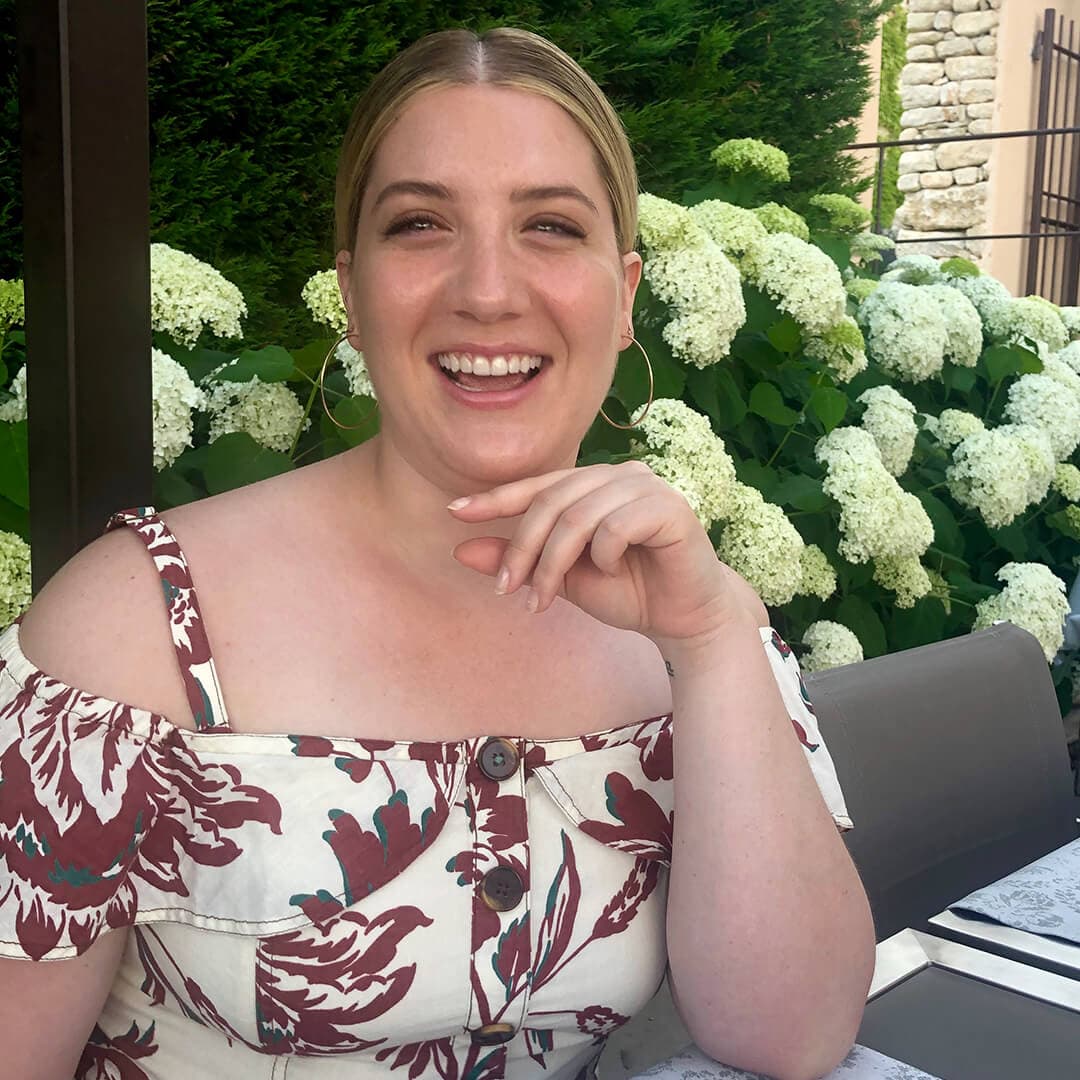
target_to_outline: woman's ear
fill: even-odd
[[[337,253],[335,261],[337,279],[343,302],[347,315],[347,326],[355,332],[355,322],[353,316],[353,307],[351,293],[351,253],[343,249]],[[350,336],[350,343],[357,347]]]
[[[641,255],[635,250],[622,255],[623,269],[623,325],[632,326],[632,315],[635,296],[642,277],[643,263]]]

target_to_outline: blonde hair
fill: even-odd
[[[335,203],[336,249],[353,250],[362,200],[379,143],[407,102],[424,89],[444,86],[486,84],[516,88],[544,96],[562,107],[576,122],[594,148],[597,167],[609,196],[620,255],[632,250],[637,231],[637,172],[628,140],[619,117],[599,87],[573,59],[546,38],[524,30],[497,27],[479,35],[462,28],[425,35],[394,58],[375,77],[355,107],[343,142],[337,173]]]

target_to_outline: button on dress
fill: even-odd
[[[665,975],[665,895],[672,847],[672,718],[664,715],[569,739],[531,740],[503,731],[446,743],[247,733],[232,731],[187,563],[165,523],[150,507],[115,514],[108,527],[130,527],[143,539],[157,569],[196,730],[180,729],[166,717],[69,686],[37,668],[21,653],[18,623],[0,635],[0,956],[43,962],[78,956],[110,928],[133,927],[113,988],[77,1067],[78,1079],[110,1075],[136,1080],[224,1077],[237,1080],[360,1080],[392,1077],[455,1080],[575,1080],[590,1077],[606,1037],[648,1002]],[[840,829],[852,825],[791,651],[772,630],[762,628],[761,640],[820,792]]]

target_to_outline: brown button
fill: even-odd
[[[493,910],[501,912],[513,909],[521,902],[524,894],[524,886],[518,873],[510,867],[500,866],[489,871],[482,880],[480,888],[481,897],[486,905]]]
[[[516,1035],[513,1025],[506,1023],[492,1023],[472,1030],[471,1034],[473,1043],[484,1046],[496,1046],[510,1041]]]
[[[478,763],[481,771],[489,780],[502,781],[512,776],[517,769],[519,762],[519,755],[515,746],[508,740],[501,738],[490,738],[481,747],[478,757]]]

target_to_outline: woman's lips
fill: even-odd
[[[533,392],[536,383],[542,379],[550,362],[545,359],[539,368],[527,373],[479,376],[461,371],[455,372],[447,371],[435,361],[433,365],[443,385],[456,401],[475,408],[504,408],[513,406],[524,400]]]

